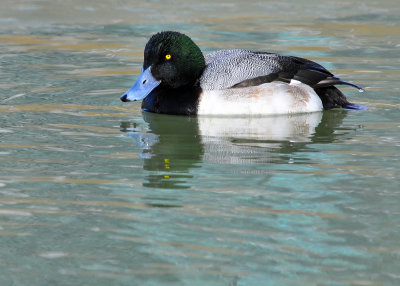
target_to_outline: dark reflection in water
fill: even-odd
[[[203,153],[203,146],[200,139],[197,118],[193,117],[172,116],[147,113],[143,113],[144,120],[149,124],[147,132],[127,132],[131,137],[135,139],[142,151],[140,157],[144,158],[143,170],[151,171],[143,185],[147,187],[172,188],[190,188],[186,183],[187,179],[192,178],[187,171],[192,168],[196,168],[201,160]],[[125,132],[132,128],[132,122],[121,122],[121,130]],[[133,123],[133,130],[135,130],[135,126]]]
[[[320,113],[266,117],[247,118],[243,117],[188,117],[143,113],[143,118],[148,125],[145,129],[139,128],[137,122],[121,122],[121,131],[126,133],[135,140],[141,150],[140,157],[144,159],[143,169],[149,171],[142,185],[148,187],[183,189],[191,187],[187,180],[193,177],[188,170],[200,167],[202,162],[211,162],[221,164],[254,164],[262,162],[257,154],[266,153],[273,156],[269,156],[268,163],[287,163],[291,155],[307,149],[310,144],[321,143],[329,143],[335,141],[339,136],[343,136],[343,132],[335,132],[339,129],[348,111],[338,110],[333,110]],[[298,160],[296,164],[301,164],[302,160]]]

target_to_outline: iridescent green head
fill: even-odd
[[[156,34],[152,36],[146,45],[144,52],[144,57],[143,70],[133,87],[121,97],[121,101],[134,101],[143,99],[152,91],[160,85],[167,88],[192,87],[198,84],[199,79],[202,74],[205,67],[205,59],[199,47],[187,36],[178,32],[168,31],[164,31]]]
[[[144,59],[143,70],[146,70],[151,65],[151,72],[155,79],[161,80],[161,84],[168,85],[172,87],[176,87],[195,84],[198,79],[204,70],[205,64],[204,56],[198,46],[187,36],[179,32],[165,31],[156,34],[152,36],[146,45],[144,52]]]

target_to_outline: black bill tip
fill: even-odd
[[[127,99],[127,94],[123,94],[125,95],[122,95],[120,99],[122,100],[120,101],[126,102],[130,101]]]

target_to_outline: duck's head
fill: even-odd
[[[145,46],[144,55],[144,61],[142,71],[136,82],[121,98],[122,101],[134,101],[143,99],[154,89],[160,85],[169,88],[178,88],[184,86],[192,86],[197,83],[205,67],[205,62],[203,54],[197,45],[187,36],[178,32],[166,31],[153,35]]]

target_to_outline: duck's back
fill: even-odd
[[[280,64],[276,59],[277,55],[268,53],[257,53],[246,50],[235,49],[233,50],[221,50],[210,53],[205,56],[206,66],[201,78],[200,83],[201,87],[205,90],[218,90],[230,88],[244,81],[256,78],[263,76],[267,76],[275,73],[282,69]]]
[[[320,65],[312,61],[306,59],[290,56],[285,56],[277,54],[264,52],[255,52],[247,50],[233,49],[235,50],[221,50],[205,55],[206,67],[201,78],[201,87],[206,90],[216,90],[234,87],[242,87],[256,85],[277,80],[285,82],[289,82],[294,79],[309,85],[314,88],[317,84],[324,80],[338,80],[330,72]]]

